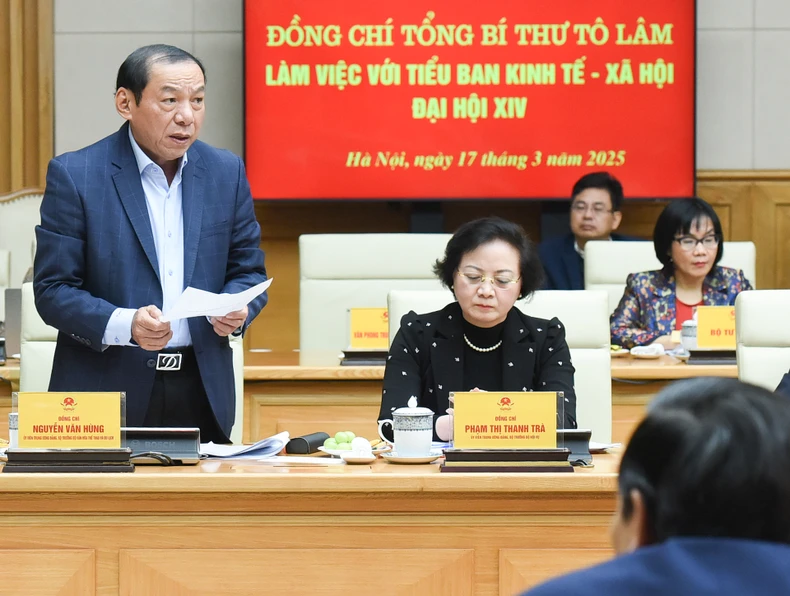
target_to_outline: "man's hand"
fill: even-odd
[[[246,321],[248,314],[248,309],[246,305],[243,309],[229,313],[222,317],[211,317],[211,322],[215,332],[218,335],[222,337],[226,337],[242,326]]]
[[[132,320],[131,337],[143,349],[149,351],[156,351],[163,350],[173,335],[169,321],[166,323],[160,321],[162,313],[154,304],[138,309]]]

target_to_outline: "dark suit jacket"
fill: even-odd
[[[561,596],[592,595],[621,596],[715,596],[776,595],[790,594],[790,546],[776,543],[720,538],[673,538],[661,544],[642,548],[599,565],[552,580],[526,592],[524,596]]]
[[[776,393],[779,393],[786,396],[790,397],[790,371],[783,376],[783,377],[776,389]]]
[[[127,395],[127,425],[142,425],[155,377],[154,353],[135,347],[102,347],[103,334],[112,312],[119,307],[136,309],[151,304],[162,307],[162,291],[153,236],[137,164],[128,136],[128,124],[124,124],[118,132],[84,149],[57,157],[50,161],[37,238],[34,285],[36,305],[44,321],[59,330],[50,386],[51,391],[125,391]],[[239,157],[196,140],[189,150],[189,160],[182,173],[184,237],[184,284],[215,293],[241,291],[265,280],[264,256],[259,247],[260,233],[243,164]],[[189,327],[201,376],[218,424],[228,436],[234,420],[235,400],[231,350],[227,338],[219,337],[205,317],[189,318]],[[248,325],[266,303],[265,294],[249,304]]]
[[[419,405],[430,408],[437,416],[445,414],[449,406],[449,392],[458,390],[463,379],[464,347],[461,307],[455,301],[439,311],[418,315],[412,311],[402,318],[400,328],[390,348],[384,378],[379,420],[390,418],[393,409],[405,406],[411,396],[417,396]],[[564,391],[565,428],[576,428],[576,398],[574,388],[574,372],[565,336],[564,326],[555,318],[548,320],[529,317],[513,306],[506,319],[502,336],[503,364],[502,376],[504,391]]]
[[[574,235],[570,233],[564,236],[549,239],[540,243],[538,248],[540,258],[546,274],[544,289],[557,290],[584,290],[584,261],[574,248]],[[610,235],[614,241],[632,241],[641,239],[614,233]]]

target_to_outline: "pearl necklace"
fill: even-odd
[[[490,347],[484,348],[479,347],[471,343],[466,334],[462,334],[467,345],[475,351],[484,353],[493,351],[500,347],[502,343],[502,339],[494,345]]]

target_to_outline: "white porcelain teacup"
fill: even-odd
[[[411,406],[395,409],[392,414],[392,419],[386,419],[378,421],[378,428],[379,436],[385,441],[394,445],[394,449],[398,456],[405,457],[422,457],[430,454],[433,436],[434,412],[428,408]],[[389,441],[382,433],[382,426],[387,423],[391,424],[393,431],[394,441]]]

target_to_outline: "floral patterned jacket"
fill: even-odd
[[[644,272],[628,275],[625,292],[610,319],[612,343],[628,348],[650,344],[658,338],[672,333],[676,326],[675,279],[671,271],[666,269]],[[703,305],[733,305],[738,294],[742,291],[752,289],[750,282],[745,278],[742,271],[715,265],[703,283]]]

